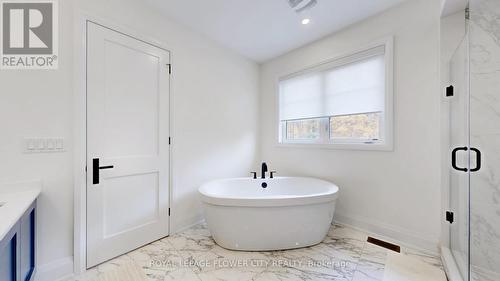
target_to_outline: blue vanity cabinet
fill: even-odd
[[[13,280],[17,280],[20,275],[20,268],[16,265],[18,265],[20,261],[20,256],[17,254],[20,252],[19,233],[19,226],[17,223],[9,232],[4,239],[0,241],[0,280],[5,280],[9,281]]]
[[[19,280],[25,281],[32,280],[34,276],[35,264],[35,204],[33,204],[27,211],[23,216],[19,222],[20,238],[20,271],[21,279]]]
[[[9,232],[0,243],[0,281],[30,281],[34,279],[35,265],[35,203],[33,203]]]

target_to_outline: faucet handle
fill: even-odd
[[[273,174],[278,172],[276,171],[270,171],[270,178],[273,178],[274,177]]]
[[[253,179],[257,179],[257,172],[251,172],[252,175],[253,173]]]

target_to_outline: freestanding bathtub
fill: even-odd
[[[235,250],[253,251],[289,249],[310,246],[321,242],[325,237],[332,221],[335,208],[335,202],[338,195],[338,187],[330,182],[312,178],[296,177],[278,177],[271,179],[262,179],[240,178],[218,180],[204,184],[199,189],[206,219],[209,229],[216,243],[225,248]]]

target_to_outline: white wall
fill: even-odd
[[[43,191],[38,201],[37,212],[37,230],[39,251],[37,255],[39,264],[46,264],[53,261],[70,266],[73,246],[73,209],[72,130],[73,66],[72,15],[73,1],[59,1],[60,17],[59,32],[60,36],[59,51],[59,70],[0,70],[0,83],[2,87],[0,91],[0,181],[5,183],[29,180],[41,180]],[[23,154],[23,137],[65,137],[66,152],[62,153],[30,154]]]
[[[2,134],[0,138],[0,182],[12,182],[30,179],[41,179],[43,183],[42,195],[39,200],[39,263],[41,272],[70,262],[73,254],[73,106],[74,90],[73,76],[74,56],[79,56],[74,41],[74,19],[83,11],[87,14],[100,17],[146,37],[154,38],[172,51],[173,74],[172,81],[173,191],[173,199],[171,227],[173,231],[197,222],[201,217],[196,188],[203,182],[213,178],[243,176],[254,166],[257,147],[258,65],[221,47],[181,26],[166,19],[137,1],[112,0],[108,1],[91,0],[73,1],[60,1],[60,43],[59,69],[52,71],[0,71],[0,130]],[[65,137],[67,152],[50,154],[23,154],[22,149],[23,138],[31,136]]]
[[[336,220],[369,230],[401,242],[436,251],[440,234],[440,155],[439,104],[440,98],[439,85],[439,21],[440,1],[414,0],[410,1],[323,39],[261,65],[261,159],[267,161],[271,169],[278,170],[279,175],[305,175],[328,179],[339,185],[340,191]],[[373,41],[391,35],[395,37],[394,80],[394,105],[395,123],[394,152],[336,150],[278,147],[276,136],[277,125],[276,114],[277,107],[275,85],[279,77],[356,49]]]
[[[89,1],[81,1],[77,9],[84,12],[110,21],[148,37],[154,38],[172,51],[173,74],[172,79],[172,117],[174,198],[174,229],[193,223],[201,219],[195,191],[200,184],[209,179],[231,176],[242,176],[247,175],[254,163],[257,135],[258,77],[258,65],[225,49],[219,47],[207,39],[190,32],[185,28],[167,20],[159,14],[134,1]]]

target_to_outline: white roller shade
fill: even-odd
[[[300,119],[371,112],[383,112],[385,101],[385,69],[384,48],[380,47],[329,63],[290,78],[280,81],[280,120]]]

